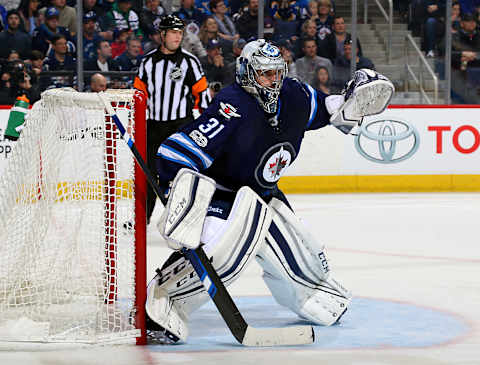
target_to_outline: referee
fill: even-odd
[[[162,142],[184,125],[194,120],[193,109],[199,110],[206,109],[210,100],[207,84],[200,62],[195,56],[185,51],[181,47],[185,25],[181,19],[174,15],[168,15],[163,17],[156,28],[160,33],[161,42],[158,48],[151,51],[144,56],[134,82],[134,87],[146,93],[147,97],[147,164],[152,172],[156,171],[155,161],[157,152]],[[147,224],[148,224],[155,206],[156,196],[152,188],[148,185],[147,198]]]

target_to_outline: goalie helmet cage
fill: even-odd
[[[0,347],[21,347],[29,343],[64,344],[146,343],[144,306],[146,295],[146,219],[145,215],[146,181],[127,146],[121,140],[114,123],[96,93],[82,93],[69,89],[55,89],[44,92],[27,116],[26,125],[0,180],[0,295]],[[105,94],[131,135],[144,158],[146,153],[146,102],[144,94],[131,90],[108,90]]]

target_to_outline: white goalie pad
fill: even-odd
[[[271,211],[267,204],[251,189],[243,186],[237,193],[230,212],[227,219],[211,216],[206,217],[201,238],[206,253],[225,286],[235,281],[248,266],[264,243],[271,221]],[[183,339],[181,335],[186,333],[185,326],[176,320],[181,317],[187,320],[190,313],[198,308],[208,301],[210,297],[189,262],[182,255],[178,259],[159,271],[155,279],[149,284],[148,289],[147,305],[149,316],[156,321],[164,321],[160,325],[168,328],[172,332]],[[169,324],[179,323],[177,331]],[[169,312],[173,312],[172,322],[169,322]],[[152,292],[163,293],[163,296],[155,296]],[[155,286],[160,286],[162,290],[155,290]],[[169,306],[165,304],[167,294]]]
[[[346,310],[351,300],[351,293],[333,278],[324,251],[324,246],[317,241],[298,218],[284,203],[277,199],[273,199],[269,205],[273,212],[273,220],[266,238],[266,243],[257,254],[257,260],[264,270],[263,278],[277,302],[282,305],[289,308],[300,316],[318,324],[330,325],[338,321]]]
[[[330,123],[347,135],[356,126],[361,124],[363,117],[371,115],[375,115],[383,112],[390,102],[394,92],[394,87],[389,79],[373,70],[367,69],[361,69],[356,71],[352,80],[350,80],[341,95],[334,95],[328,96],[325,100],[327,111],[331,114]]]
[[[184,315],[175,307],[170,299],[166,290],[158,283],[158,274],[149,284],[147,290],[147,299],[145,305],[146,312],[150,320],[159,325],[166,331],[164,334],[175,342],[180,341],[185,342],[188,336],[188,322]]]
[[[191,249],[197,248],[200,243],[200,239],[208,207],[214,192],[216,184],[214,180],[192,170],[188,169],[181,169],[177,174],[173,182],[167,204],[158,225],[158,229],[170,248],[178,250],[184,247]]]

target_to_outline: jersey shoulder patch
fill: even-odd
[[[229,120],[233,117],[234,118],[238,118],[242,116],[237,112],[237,108],[227,102],[221,101],[219,103],[219,108],[218,112],[222,115],[227,119]]]
[[[243,90],[239,90],[235,85],[231,85],[221,90],[216,96],[212,105],[215,110],[211,111],[222,117],[227,121],[238,119],[244,117],[244,112],[241,110],[246,110],[245,106],[247,106],[248,102],[244,94]]]

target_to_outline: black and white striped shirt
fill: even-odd
[[[148,97],[147,102],[148,114],[147,118],[163,122],[192,117],[194,108],[206,109],[210,100],[207,83],[199,60],[191,53],[180,48],[173,54],[165,55],[158,49],[153,50],[145,55],[141,63],[134,83],[134,87],[147,93]]]

